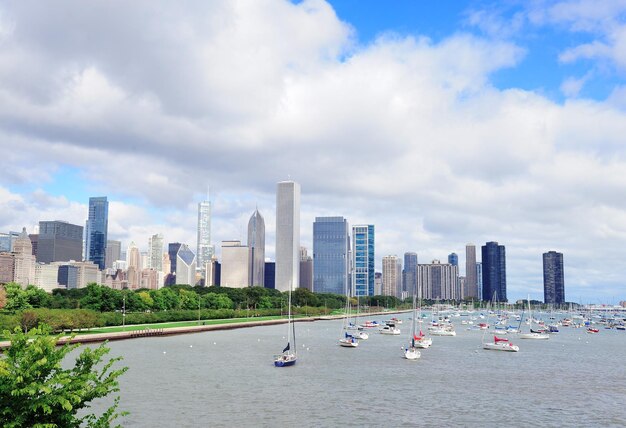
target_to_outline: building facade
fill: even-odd
[[[309,256],[306,247],[301,247],[300,256],[300,280],[299,287],[306,289],[313,292],[313,257]]]
[[[506,277],[506,260],[505,247],[495,242],[487,242],[482,248],[482,266],[483,288],[483,300],[502,302],[507,302]]]
[[[418,264],[418,297],[426,299],[437,300],[461,300],[461,294],[458,271],[458,266],[450,264],[441,264],[439,260],[433,260],[431,264]]]
[[[211,203],[207,196],[207,200],[200,202],[198,205],[197,234],[197,264],[198,268],[204,270],[205,268],[205,264],[211,260],[214,253],[214,248],[211,243]]]
[[[478,279],[476,259],[476,248],[474,244],[467,244],[466,247],[465,285],[464,290],[464,294],[463,298],[473,298],[477,299],[480,298],[478,290]]]
[[[454,252],[448,255],[448,264],[455,265],[453,266],[458,266],[458,255]]]
[[[149,238],[148,247],[148,267],[157,271],[162,272],[163,270],[163,250],[164,240],[163,235],[159,234],[154,234]]]
[[[563,254],[555,251],[550,251],[543,254],[543,267],[544,289],[544,302],[547,304],[560,305],[565,303],[564,279],[563,258]]]
[[[417,268],[418,260],[417,253],[413,252],[406,252],[404,255],[403,284],[403,291],[409,295],[415,294],[417,289]]]
[[[274,262],[266,262],[265,265],[265,271],[264,286],[265,288],[274,289],[275,287],[275,275],[276,263]]]
[[[36,260],[40,263],[49,263],[59,261],[68,261],[73,260],[78,261],[82,261],[83,241],[83,226],[75,225],[62,221],[39,221],[39,228],[38,247]]]
[[[192,286],[196,285],[196,256],[190,248],[185,244],[181,244],[176,254],[175,284],[188,284]]]
[[[101,270],[105,269],[106,251],[106,247],[108,232],[108,202],[107,197],[91,197],[89,200],[89,209],[88,218],[86,223],[85,236],[85,260],[95,262]]]
[[[112,269],[115,262],[121,259],[121,241],[117,240],[107,240],[105,252],[105,267],[108,269]]]
[[[35,256],[32,255],[32,243],[24,227],[22,232],[13,244],[14,264],[14,282],[15,282],[25,287],[30,284],[34,285],[35,275]]]
[[[249,220],[248,225],[248,266],[249,276],[248,285],[264,287],[265,257],[265,225],[263,217],[257,208]]]
[[[290,289],[295,289],[299,283],[299,265],[300,259],[299,255],[300,245],[300,185],[292,181],[286,181],[277,183],[276,210],[276,258],[275,289],[282,291],[286,291]]]
[[[390,255],[382,257],[382,295],[399,297],[399,291],[401,291],[401,266],[400,259],[394,255]]]
[[[222,254],[221,271],[221,286],[233,288],[246,288],[249,284],[249,250],[247,246],[241,245],[240,241],[233,240],[231,241],[222,241],[221,250]]]
[[[335,217],[316,217],[313,226],[313,291],[320,293],[330,293],[346,295],[349,291],[351,285],[350,266],[350,242],[348,221],[344,218],[337,216]]]
[[[356,225],[352,227],[352,245],[351,249],[352,253],[352,294],[355,296],[374,296],[375,255],[375,232],[374,225]]]

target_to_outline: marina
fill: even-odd
[[[297,324],[298,345],[298,365],[277,370],[270,357],[285,344],[285,325],[275,325],[165,337],[151,337],[110,343],[112,356],[122,356],[129,370],[120,381],[121,409],[131,412],[121,424],[134,427],[169,426],[309,426],[314,427],[351,426],[502,426],[503,419],[494,415],[506,414],[506,426],[625,426],[626,409],[618,403],[626,392],[626,335],[617,329],[601,330],[599,334],[588,335],[585,328],[563,328],[548,341],[524,341],[518,352],[492,352],[481,348],[482,331],[457,326],[457,337],[434,337],[431,348],[421,350],[421,359],[409,363],[403,355],[408,329],[398,336],[372,335],[357,348],[348,353],[337,346],[337,331],[341,331],[342,319]],[[407,329],[412,314],[399,314]],[[382,405],[391,401],[393,406],[381,410]],[[517,343],[515,333],[510,338]]]

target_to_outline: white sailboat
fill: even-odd
[[[509,352],[518,352],[520,348],[516,345],[514,345],[506,338],[501,338],[494,334],[493,338],[493,342],[485,342],[485,336],[487,332],[487,329],[483,329],[482,341],[482,345],[483,349],[489,350],[493,350]],[[489,318],[488,316],[486,324],[489,324]]]
[[[286,367],[295,365],[297,360],[297,351],[295,333],[295,323],[293,323],[291,315],[291,283],[290,285],[288,296],[288,310],[287,333],[287,344],[280,355],[274,355],[274,363],[275,367]],[[293,349],[290,347],[293,343]]]
[[[527,300],[528,304],[528,316],[529,322],[529,333],[520,333],[519,336],[520,339],[546,340],[550,338],[549,334],[545,333],[541,333],[532,331],[532,316],[530,302],[528,296]],[[521,327],[521,322],[520,325]]]
[[[414,294],[413,299],[413,306],[412,325],[410,341],[410,345],[404,349],[404,358],[408,360],[415,360],[420,359],[421,355],[420,351],[416,348],[416,339],[418,338],[416,335],[416,299]]]

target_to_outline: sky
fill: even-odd
[[[446,259],[449,252],[459,253],[460,271],[464,274],[466,244],[496,241],[506,246],[508,300],[528,297],[543,300],[542,253],[551,250],[564,253],[566,300],[587,303],[615,303],[626,298],[626,82],[626,0],[442,1],[435,2],[352,0],[227,0],[170,2],[152,1],[0,1],[0,148],[5,172],[0,175],[0,231],[35,231],[39,221],[57,219],[84,225],[89,196],[109,196],[109,237],[145,249],[150,235],[162,232],[166,242],[185,242],[196,248],[196,204],[205,198],[209,187],[213,206],[212,241],[219,247],[221,240],[246,239],[247,221],[257,206],[266,221],[268,257],[274,256],[275,183],[291,178],[302,186],[301,226],[302,244],[312,250],[312,224],[316,216],[342,215],[352,224],[375,224],[377,269],[383,256],[415,251],[421,263]]]

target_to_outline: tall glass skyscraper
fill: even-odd
[[[352,278],[352,291],[354,296],[370,296],[374,295],[374,277],[375,273],[374,244],[375,234],[374,225],[355,225],[352,229]]]
[[[550,251],[543,254],[543,266],[544,288],[544,302],[547,304],[565,304],[564,285],[563,254],[555,251]]]
[[[482,248],[482,265],[483,287],[483,299],[490,301],[507,302],[506,285],[506,262],[505,247],[495,242],[487,242]]]
[[[277,183],[276,210],[276,259],[275,288],[280,291],[285,291],[297,288],[299,284],[300,242],[300,185],[292,181],[285,181]]]
[[[458,255],[454,252],[448,255],[448,264],[450,264],[454,266],[458,266]]]
[[[349,237],[349,228],[347,220],[342,217],[316,217],[313,227],[313,291],[319,293],[332,293],[345,295],[349,290],[350,281],[349,266],[349,250],[350,246]]]
[[[105,269],[105,260],[108,225],[108,202],[107,197],[91,197],[89,200],[89,209],[88,218],[86,223],[85,236],[85,259],[93,262],[98,265],[100,270]]]
[[[264,287],[265,271],[265,227],[264,220],[257,208],[249,220],[248,227],[248,250],[249,254],[248,261],[249,267],[248,272],[249,276],[248,285]]]
[[[417,253],[413,252],[406,252],[404,255],[403,285],[403,291],[407,293],[412,296],[413,294],[417,292],[417,270],[418,258]]]
[[[204,271],[206,263],[210,261],[214,253],[214,248],[211,244],[211,204],[210,200],[206,200],[199,203],[198,206],[197,233],[197,268]]]

